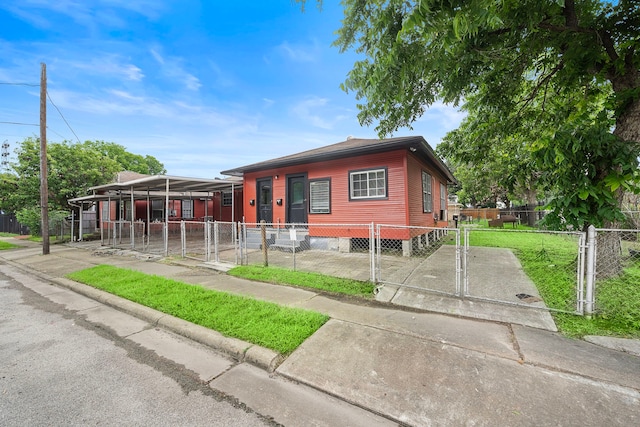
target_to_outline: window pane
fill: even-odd
[[[264,185],[261,187],[260,202],[263,205],[267,205],[271,203],[271,187],[269,186]]]
[[[330,213],[330,183],[327,179],[322,181],[316,181],[310,182],[310,213]]]
[[[299,181],[293,182],[292,197],[291,203],[294,204],[300,204],[304,203],[304,184]]]
[[[360,172],[355,172],[350,174],[351,194],[351,198],[371,198],[386,197],[386,170],[370,170],[372,171]]]

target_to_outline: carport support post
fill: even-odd
[[[596,256],[596,230],[594,226],[590,225],[587,232],[587,258],[586,287],[585,310],[585,315],[590,319],[593,313],[595,276],[596,276],[595,266]]]
[[[261,233],[261,243],[263,258],[263,265],[268,268],[268,253],[267,249],[266,228],[266,223],[265,219],[260,221]]]

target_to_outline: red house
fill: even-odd
[[[309,224],[309,232],[313,235],[313,224],[353,224],[374,223],[403,226],[447,227],[447,184],[454,183],[456,179],[445,165],[435,154],[424,138],[420,136],[381,139],[367,139],[351,138],[339,143],[295,154],[223,171],[222,175],[243,176],[243,212],[247,223],[257,223],[264,220],[275,225],[286,223]],[[408,229],[388,238],[407,240],[413,237]],[[369,237],[351,235],[347,237]]]

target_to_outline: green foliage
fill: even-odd
[[[277,284],[284,284],[350,295],[369,297],[373,296],[374,286],[371,282],[366,282],[329,276],[317,273],[313,273],[296,271],[271,266],[267,267],[252,265],[254,266],[239,266],[230,270],[228,274],[253,280]]]
[[[21,224],[28,227],[32,236],[42,236],[41,207],[33,206],[28,208],[24,208],[16,212],[16,217]],[[62,221],[68,214],[68,212],[59,210],[48,211],[50,235],[53,231],[51,225]]]
[[[30,234],[40,236],[42,231],[41,222],[41,212],[39,207],[34,206],[29,208],[24,208],[16,212],[16,217],[19,222],[23,225],[29,228]]]
[[[99,265],[94,267],[69,274],[68,278],[81,282],[188,321],[217,331],[225,335],[233,337],[275,350],[283,354],[289,354],[328,320],[328,316],[305,310],[280,306],[276,304],[207,289],[199,286],[191,285],[157,276],[106,265]]]
[[[49,206],[51,210],[65,210],[69,208],[66,200],[85,195],[88,188],[112,182],[117,172],[125,170],[154,174],[165,172],[163,165],[151,156],[142,156],[129,153],[120,145],[98,141],[89,141],[79,144],[73,144],[65,141],[61,143],[49,143],[47,147],[47,166],[48,170]],[[40,196],[40,141],[35,138],[26,138],[16,151],[17,161],[12,164],[12,173],[0,176],[1,203],[0,207],[5,210],[17,212],[23,209],[29,209],[39,206]]]
[[[2,241],[0,241],[0,250],[4,250],[11,249],[19,247],[19,246],[8,242]]]
[[[115,161],[119,164],[122,171],[130,171],[150,175],[166,174],[166,170],[163,165],[155,157],[148,155],[144,156],[135,154],[129,152],[121,145],[109,142],[101,141],[87,141],[82,145],[87,148],[96,151],[106,157]]]

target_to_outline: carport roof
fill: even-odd
[[[168,184],[170,192],[174,193],[205,192],[211,192],[231,189],[233,187],[242,187],[242,180],[232,178],[222,179],[208,179],[184,177],[164,175],[154,175],[123,182],[107,184],[88,188],[94,192],[109,192],[121,190],[136,191],[165,192]]]
[[[217,179],[208,179],[184,177],[164,175],[156,175],[152,176],[147,176],[124,182],[116,182],[88,188],[94,193],[91,195],[75,198],[68,201],[70,203],[90,202],[94,201],[107,200],[115,195],[136,193],[141,196],[144,194],[151,194],[155,196],[163,196],[167,194],[167,182],[169,189],[169,196],[176,196],[196,193],[201,194],[229,190],[242,187],[242,180],[237,178]]]

